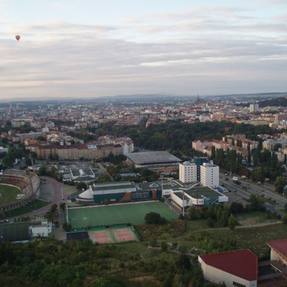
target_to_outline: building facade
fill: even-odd
[[[197,182],[197,171],[198,169],[196,164],[192,162],[186,161],[184,162],[179,164],[179,180],[183,183],[193,183]]]
[[[223,284],[227,287],[257,287],[258,271],[258,259],[256,255],[249,250],[238,250],[236,251],[229,251],[220,253],[203,255],[198,257],[198,260],[200,265],[205,279],[212,283],[219,284]]]
[[[200,182],[202,186],[211,187],[218,187],[219,185],[219,166],[216,165],[211,162],[212,163],[202,163],[204,164],[200,166]]]

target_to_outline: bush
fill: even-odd
[[[145,215],[145,223],[148,224],[163,224],[167,223],[166,219],[160,216],[162,215],[159,214],[154,212],[150,212]]]

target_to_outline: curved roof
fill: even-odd
[[[79,194],[78,198],[80,199],[89,200],[93,200],[93,194],[94,196],[93,190],[89,188],[90,189],[85,190],[83,193]]]

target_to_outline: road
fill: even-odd
[[[266,205],[270,210],[274,209],[278,214],[282,215],[284,208],[287,203],[287,199],[274,191],[274,186],[268,183],[262,184],[258,184],[253,182],[248,179],[239,179],[241,185],[237,184],[232,181],[232,176],[226,176],[223,172],[220,175],[220,183],[229,191],[230,191],[228,195],[231,201],[239,202],[243,204],[247,204],[251,194],[257,195],[263,197],[267,201]]]
[[[67,196],[63,191],[63,184],[52,178],[48,177],[41,177],[41,183],[40,188],[39,199],[44,201],[49,202],[49,204],[42,208],[33,211],[21,216],[31,216],[29,217],[38,216],[42,216],[46,214],[50,209],[53,204],[57,204],[58,205],[63,202],[67,201]]]

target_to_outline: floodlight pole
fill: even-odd
[[[183,198],[183,206],[182,215],[184,219],[185,214],[185,210],[184,197],[184,191],[182,188]]]

